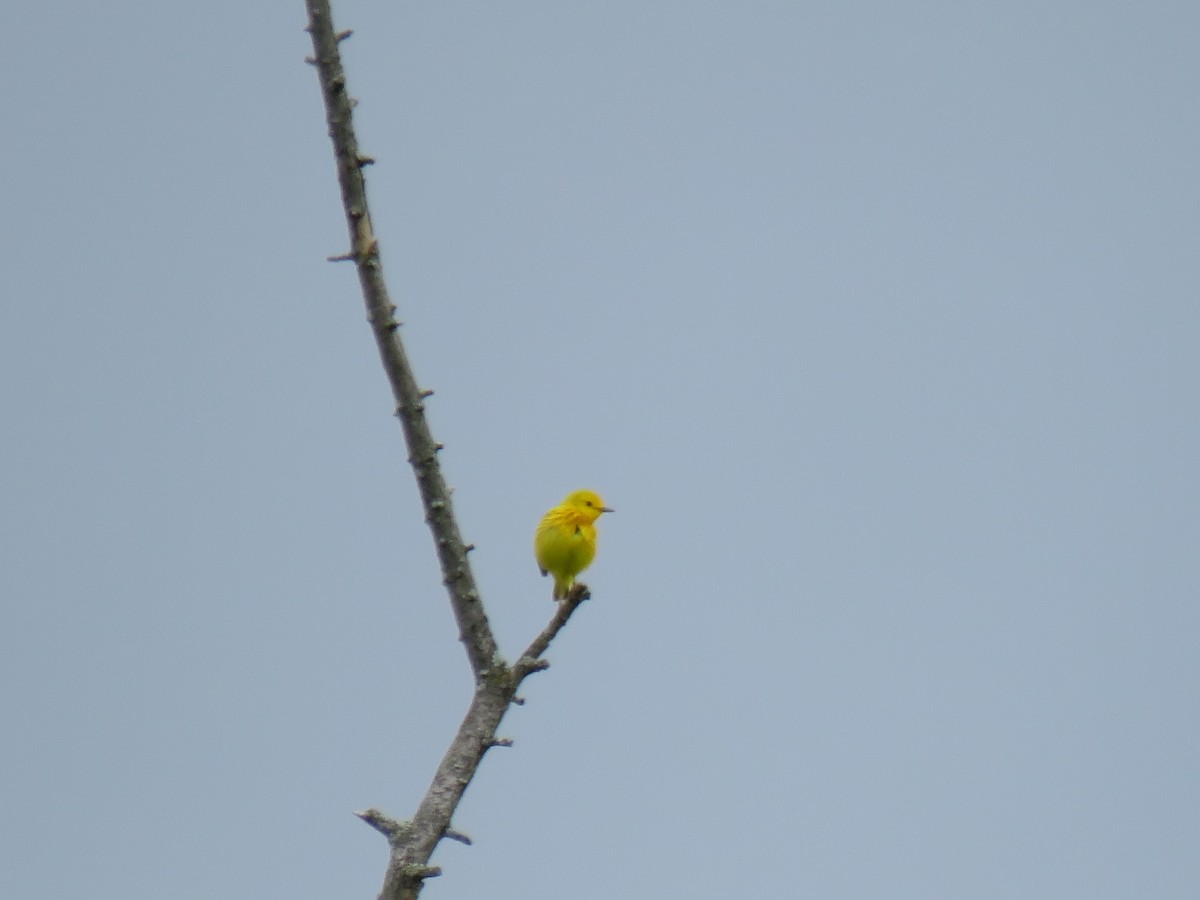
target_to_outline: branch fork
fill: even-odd
[[[354,261],[370,323],[395,402],[395,415],[399,419],[461,640],[474,675],[475,689],[469,708],[412,820],[400,821],[372,808],[355,814],[386,837],[392,850],[379,900],[415,900],[425,880],[442,874],[439,867],[428,865],[432,854],[443,837],[469,844],[471,839],[451,827],[451,818],[487,750],[496,746],[511,746],[511,740],[497,737],[497,730],[509,706],[525,702],[516,693],[523,679],[550,666],[542,656],[581,603],[590,596],[585,585],[577,584],[567,599],[559,603],[550,621],[511,667],[504,661],[489,622],[467,557],[474,545],[464,544],[451,505],[451,492],[441,472],[437,453],[443,446],[432,438],[422,402],[433,393],[419,389],[405,350],[384,278],[382,261],[367,202],[363,169],[375,161],[360,152],[352,121],[354,102],[348,93],[338,45],[352,33],[333,29],[329,0],[306,0],[314,55],[306,60],[317,68],[351,246],[349,252],[330,261]]]

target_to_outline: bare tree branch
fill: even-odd
[[[383,366],[391,384],[408,451],[456,620],[474,674],[475,690],[465,717],[437,768],[429,788],[411,821],[401,821],[373,808],[355,814],[386,837],[392,850],[379,900],[416,900],[425,880],[442,873],[428,862],[443,837],[471,844],[468,837],[451,827],[452,816],[488,749],[512,745],[510,740],[497,738],[497,730],[509,706],[525,702],[516,693],[524,678],[549,666],[542,656],[576,609],[589,595],[585,586],[577,583],[569,597],[558,605],[552,619],[511,668],[501,656],[466,556],[473,547],[463,543],[436,455],[442,446],[433,440],[424,415],[424,401],[432,392],[419,390],[399,335],[399,325],[385,285],[378,241],[371,224],[362,169],[374,161],[360,154],[352,123],[352,105],[337,47],[351,32],[334,32],[328,0],[306,0],[315,55],[309,61],[317,67],[350,237],[351,251],[330,260],[354,262]]]
[[[424,395],[417,384],[399,334],[399,324],[385,283],[377,239],[372,226],[361,167],[369,160],[360,154],[352,121],[352,102],[348,94],[337,44],[349,33],[339,35],[333,30],[328,0],[307,0],[309,28],[315,50],[313,61],[318,70],[351,242],[350,256],[354,258],[367,310],[385,372],[390,382],[421,497],[459,629],[477,681],[481,679],[498,659],[498,648],[486,616],[451,505],[450,495],[436,456],[441,446],[432,438],[424,413]]]
[[[586,585],[581,582],[575,582],[566,600],[560,602],[554,615],[546,627],[531,643],[514,666],[519,680],[533,672],[545,669],[548,665],[541,657],[553,639],[564,626],[575,611],[584,601],[590,598],[590,593]]]

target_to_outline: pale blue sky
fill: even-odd
[[[1200,880],[1199,477],[1200,5],[1183,3],[360,2],[335,4],[365,152],[377,232],[430,414],[486,601],[505,651],[515,654],[552,612],[529,549],[536,518],[570,488],[595,487],[615,508],[588,580],[594,590],[503,727],[516,746],[488,757],[455,822],[476,846],[444,845],[427,898],[795,897],[892,900],[1194,898]],[[14,3],[6,16],[0,348],[0,541],[0,897],[374,898],[386,859],[384,841],[350,814],[369,805],[408,816],[464,711],[470,684],[350,266],[324,262],[347,245],[301,3]]]

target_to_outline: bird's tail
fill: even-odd
[[[556,574],[554,582],[553,599],[557,601],[566,599],[574,580],[573,576],[560,576]]]

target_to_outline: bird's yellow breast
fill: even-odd
[[[589,523],[578,523],[567,521],[543,521],[535,536],[535,553],[541,570],[560,576],[575,576],[589,565],[595,556],[596,540],[596,528]]]

